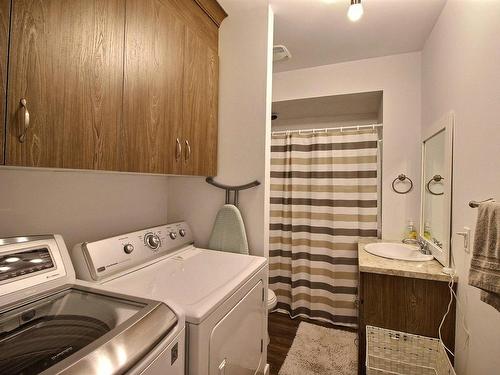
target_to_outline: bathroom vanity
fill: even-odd
[[[365,358],[366,342],[365,329],[366,325],[370,325],[430,337],[438,338],[438,329],[443,316],[446,312],[450,297],[450,291],[448,285],[451,276],[441,273],[443,266],[435,260],[423,262],[415,262],[389,259],[370,254],[363,249],[366,244],[377,240],[360,241],[358,245],[359,267],[359,331],[359,374],[365,374]],[[442,338],[447,347],[453,350],[455,338],[455,303],[454,301],[442,328]]]
[[[426,250],[427,255],[420,254],[419,250],[405,248],[399,241],[382,241],[374,239],[361,240],[358,244],[359,282],[358,294],[359,308],[359,350],[358,367],[360,375],[365,373],[366,332],[367,325],[429,337],[438,338],[440,324],[450,302],[449,275],[442,272],[443,267],[454,268],[451,255],[451,203],[453,180],[453,157],[454,113],[450,111],[423,133],[422,144],[421,193],[420,227],[417,239]],[[443,342],[450,350],[454,351],[455,333],[455,299],[442,327],[441,332]],[[379,242],[378,246],[371,246],[365,251],[365,244]],[[455,291],[457,280],[453,280]]]

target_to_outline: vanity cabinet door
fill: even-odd
[[[217,174],[218,108],[218,57],[217,48],[201,38],[196,32],[188,27],[185,43],[186,62],[184,68],[183,111],[183,164],[182,173],[186,175],[197,175],[212,176]]]
[[[117,151],[117,136],[121,121],[123,70],[123,48],[125,12],[124,0],[74,0],[70,1],[52,0],[37,1],[33,0],[14,0],[12,4],[7,119],[6,164],[18,166],[116,170],[118,156]]]
[[[124,107],[123,128],[120,134],[119,152],[122,157],[119,170],[135,172],[181,174],[182,157],[181,143],[183,87],[184,43],[186,28],[178,13],[167,1],[155,0],[126,0],[127,9],[125,39]]]
[[[5,139],[4,135],[5,129],[4,125],[5,113],[6,88],[7,80],[7,70],[8,48],[9,23],[10,5],[10,0],[0,0],[0,122],[0,164],[3,164],[4,160],[4,143]]]

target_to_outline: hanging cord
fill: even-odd
[[[441,330],[446,318],[450,311],[453,300],[455,298],[457,305],[457,310],[462,312],[462,326],[464,330],[467,335],[466,343],[470,336],[470,332],[466,324],[464,310],[462,305],[456,293],[453,288],[456,274],[455,268],[450,274],[450,281],[448,282],[448,286],[450,290],[450,300],[448,304],[447,309],[440,323],[438,331],[439,339],[445,350],[449,353],[454,357],[454,353],[445,345],[442,339]],[[452,261],[454,265],[454,259],[452,253]]]
[[[461,301],[458,297],[455,291],[452,288],[452,292],[454,296],[457,303],[457,310],[462,312],[462,327],[467,336],[464,345],[467,345],[469,339],[471,335],[466,323],[465,309]],[[451,260],[453,265],[456,265],[453,252],[451,252]],[[465,300],[466,298],[465,304],[467,301],[467,297],[465,294]],[[454,272],[454,275],[456,275],[456,272]]]
[[[448,304],[447,309],[440,323],[438,331],[439,339],[445,350],[450,353],[453,357],[455,356],[453,352],[445,345],[442,339],[441,330],[442,327],[446,319],[446,318],[450,311],[453,302],[454,290],[453,292],[454,280],[455,272],[453,272],[450,276],[450,281],[448,282],[448,286],[450,290],[450,300]]]
[[[458,310],[462,312],[462,327],[465,332],[467,336],[467,338],[465,342],[465,346],[466,345],[469,339],[470,335],[471,335],[469,330],[468,329],[465,318],[465,309],[464,309],[460,300],[454,290],[452,290],[452,292],[454,296],[457,303]]]

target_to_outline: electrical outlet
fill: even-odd
[[[463,236],[464,244],[464,250],[466,253],[470,253],[470,239],[471,229],[468,227],[464,227],[464,231],[460,232],[456,232],[457,235],[462,236]]]

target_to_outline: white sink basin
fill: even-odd
[[[389,243],[382,242],[378,243],[373,243],[365,245],[364,249],[368,252],[374,255],[386,258],[409,261],[428,261],[434,258],[432,255],[426,255],[421,252],[417,246],[395,243]]]

